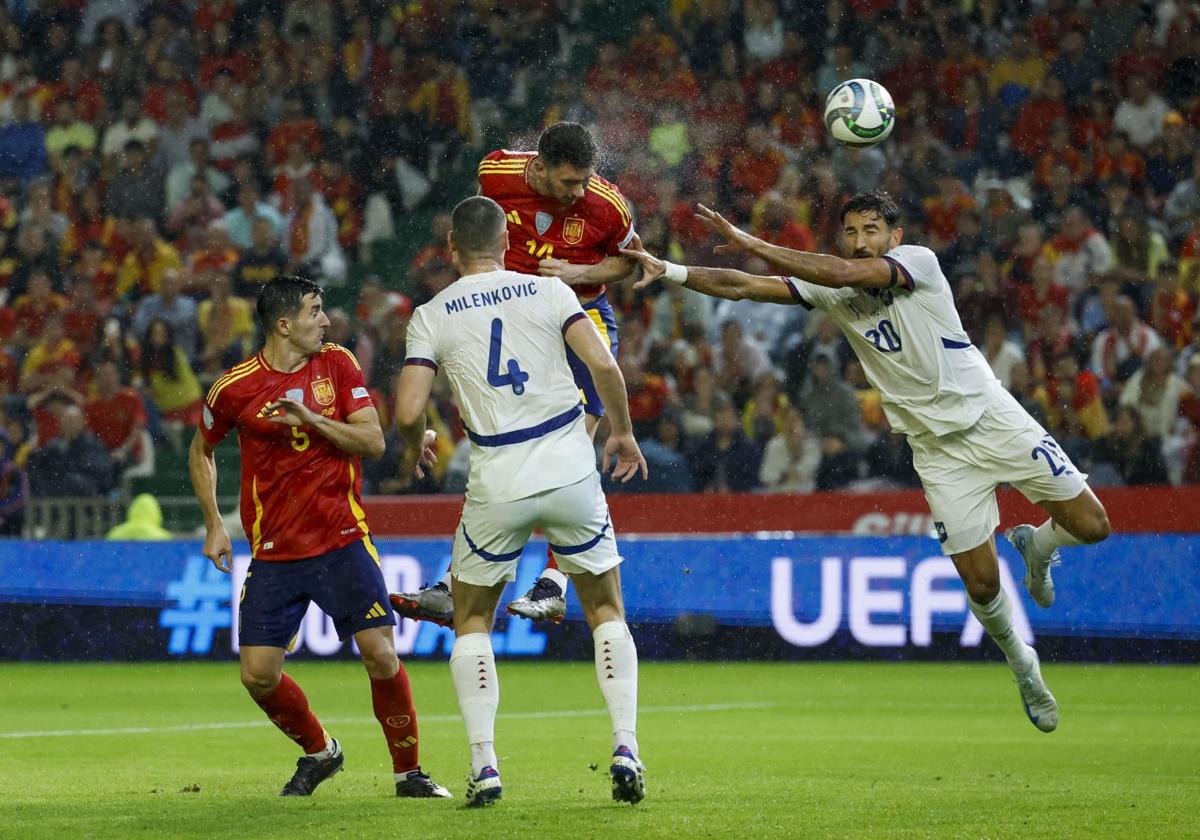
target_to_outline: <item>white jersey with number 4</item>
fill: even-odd
[[[581,398],[567,362],[564,337],[567,327],[586,316],[571,288],[559,280],[503,270],[463,276],[414,312],[407,331],[406,365],[422,365],[445,370],[471,443],[467,497],[480,502],[512,501],[579,482],[596,470],[593,444],[585,428]]]
[[[963,330],[950,287],[932,250],[917,245],[901,245],[888,251],[883,258],[893,264],[897,282],[888,289],[830,288],[789,277],[785,279],[799,304],[820,309],[834,319],[847,337],[870,382],[880,391],[883,408],[894,430],[910,435],[931,434],[941,436],[973,426],[1001,386],[984,357]]]

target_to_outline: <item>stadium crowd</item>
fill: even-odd
[[[130,477],[153,472],[155,449],[186,447],[207,383],[258,348],[252,303],[260,283],[283,271],[319,278],[339,299],[327,337],[356,351],[387,426],[410,312],[456,278],[444,245],[448,207],[471,190],[474,162],[497,145],[529,147],[543,126],[564,118],[590,126],[605,154],[600,171],[628,197],[645,247],[680,263],[724,264],[691,212],[697,202],[719,209],[764,239],[798,249],[836,251],[840,204],[851,192],[883,186],[901,201],[906,239],[938,251],[966,326],[999,378],[1099,485],[1200,482],[1200,154],[1200,5],[1174,0],[1047,0],[1043,3],[862,0],[680,0],[623,4],[620,22],[597,0],[482,2],[354,0],[44,0],[0,6],[0,527],[12,533],[27,495],[88,496],[117,492]],[[620,318],[621,362],[652,478],[624,489],[709,492],[918,486],[907,445],[889,431],[878,397],[834,324],[801,308],[712,301],[674,286],[638,292],[621,283],[608,289]],[[899,124],[888,142],[867,150],[833,146],[821,119],[825,94],[842,78],[877,78],[895,98]],[[369,493],[463,489],[468,445],[444,387],[429,417],[445,451],[437,472],[418,485],[398,473],[398,440],[367,471]],[[417,235],[425,245],[384,267],[372,251]]]

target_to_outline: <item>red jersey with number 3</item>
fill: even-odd
[[[344,422],[351,413],[374,405],[355,356],[345,348],[333,343],[325,344],[301,369],[288,373],[273,370],[260,353],[230,370],[213,384],[206,397],[200,431],[210,446],[216,446],[233,428],[237,430],[241,453],[241,518],[256,561],[279,561],[316,557],[369,534],[361,504],[362,460],[343,451],[314,429],[271,422],[262,414],[265,406],[281,398],[295,399],[316,413]]]
[[[632,215],[622,195],[614,184],[594,174],[587,184],[584,196],[569,207],[536,192],[526,180],[526,168],[537,153],[497,150],[485,156],[477,169],[481,194],[495,200],[507,214],[510,246],[505,256],[505,269],[537,275],[539,260],[546,258],[556,258],[572,264],[594,265],[628,245],[633,235]],[[572,288],[583,301],[591,300],[605,290],[604,285],[576,285]]]

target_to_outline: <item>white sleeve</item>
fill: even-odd
[[[788,287],[796,304],[800,305],[809,310],[816,308],[824,309],[831,305],[834,301],[838,290],[812,283],[796,277],[782,276],[781,278]]]
[[[929,248],[915,245],[900,245],[884,254],[883,258],[894,265],[898,270],[896,285],[914,291],[922,289],[934,289],[948,284],[942,271],[937,257]]]
[[[438,365],[438,355],[435,344],[435,339],[428,325],[426,308],[422,306],[417,308],[408,326],[406,338],[406,356],[405,365],[420,365],[436,369]]]
[[[564,334],[569,327],[578,320],[589,317],[584,311],[573,289],[558,278],[550,278],[548,285],[551,290],[551,307],[557,323]]]

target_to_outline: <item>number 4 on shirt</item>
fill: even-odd
[[[525,390],[525,383],[529,378],[529,374],[520,369],[517,359],[509,359],[506,365],[507,373],[501,373],[501,350],[503,326],[501,319],[497,318],[492,321],[491,330],[490,348],[487,377],[489,384],[496,388],[511,386],[515,396],[521,396]]]

